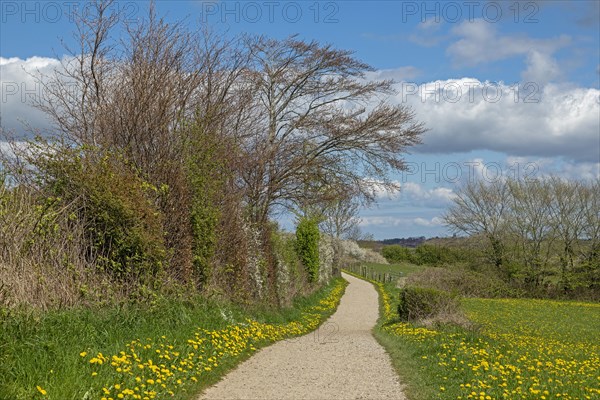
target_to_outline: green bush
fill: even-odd
[[[448,247],[428,244],[420,244],[415,250],[413,260],[417,265],[437,265],[448,264],[457,261],[459,257],[454,250]]]
[[[382,248],[382,254],[385,259],[390,263],[413,262],[414,257],[412,252],[409,248],[399,245],[389,245]]]
[[[409,286],[402,289],[400,293],[400,301],[398,307],[398,313],[401,320],[408,321],[420,321],[429,319],[433,319],[455,314],[459,311],[459,302],[456,296],[444,291],[428,288]]]
[[[318,226],[318,220],[315,218],[301,217],[297,225],[296,234],[296,250],[298,255],[308,274],[310,282],[314,282],[317,281],[319,276],[319,246],[320,234]]]
[[[159,190],[146,182],[125,162],[118,155],[99,154],[91,152],[81,152],[71,149],[63,149],[61,153],[49,154],[39,160],[39,165],[44,179],[42,185],[50,195],[45,200],[42,206],[45,214],[51,213],[53,209],[71,209],[70,219],[84,224],[86,237],[86,257],[102,269],[118,278],[131,278],[138,279],[144,276],[154,276],[161,270],[166,254],[162,224],[162,217],[150,199],[158,195]]]
[[[226,162],[224,158],[224,143],[220,142],[218,137],[205,129],[201,124],[194,124],[188,127],[190,139],[187,145],[191,150],[187,160],[187,175],[188,183],[191,193],[191,226],[193,242],[192,249],[193,264],[196,275],[202,284],[206,284],[214,272],[212,266],[215,253],[219,241],[218,226],[222,218],[223,188],[225,178]]]

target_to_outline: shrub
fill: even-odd
[[[146,182],[125,162],[115,155],[86,153],[82,154],[75,150],[63,149],[63,153],[49,154],[40,160],[38,167],[42,170],[44,179],[43,186],[50,194],[43,205],[47,214],[54,209],[67,208],[71,210],[71,220],[84,223],[86,239],[86,257],[99,267],[117,278],[137,278],[156,275],[161,268],[166,254],[162,224],[162,217],[151,200],[151,196],[157,197],[159,190]]]
[[[277,275],[277,296],[279,300],[279,304],[283,306],[290,306],[295,298],[300,295],[307,295],[312,289],[308,284],[308,276],[298,255],[297,250],[297,241],[295,235],[281,231],[277,228],[272,230],[272,243],[274,255],[277,265],[276,271]]]
[[[444,291],[428,288],[409,286],[402,289],[400,293],[400,301],[398,307],[398,313],[401,319],[405,321],[421,321],[442,318],[446,319],[447,315],[453,315],[459,313],[459,302],[456,296]]]
[[[413,255],[411,250],[406,247],[399,245],[390,245],[382,247],[382,254],[388,262],[392,263],[409,262],[413,262]]]
[[[192,199],[190,209],[191,228],[193,241],[192,252],[193,264],[196,276],[201,284],[207,284],[213,273],[214,256],[219,242],[218,231],[219,224],[223,221],[222,217],[224,193],[224,183],[226,179],[227,169],[226,146],[222,139],[208,130],[201,124],[191,124],[188,128],[186,133],[189,139],[186,144],[190,149],[186,165],[186,171]],[[230,250],[235,253],[235,247]]]
[[[310,282],[317,282],[319,275],[319,248],[320,234],[317,219],[308,217],[301,217],[297,225],[296,234],[296,247],[297,253],[308,274]]]
[[[12,308],[30,307],[45,309],[111,301],[119,299],[133,288],[129,285],[115,285],[106,274],[99,274],[92,263],[85,261],[86,247],[86,233],[83,221],[73,219],[69,209],[55,208],[54,201],[48,201],[47,195],[21,185],[8,188],[0,184],[0,314],[3,307]]]
[[[420,265],[426,264],[433,265],[439,264],[443,262],[447,257],[443,248],[436,246],[423,244],[418,246],[415,250],[415,262]]]

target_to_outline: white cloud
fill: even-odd
[[[558,170],[554,173],[566,179],[583,179],[585,180],[600,179],[600,161],[595,163],[581,163],[575,164],[571,163],[567,163],[558,168]]]
[[[444,222],[442,218],[440,217],[434,217],[431,219],[426,219],[418,217],[413,220],[414,224],[427,227],[436,227],[443,226]]]
[[[400,196],[400,200],[405,200],[412,206],[416,206],[436,208],[443,208],[447,206],[455,196],[455,194],[452,189],[444,187],[437,187],[432,189],[428,189],[415,182],[406,182],[401,185]]]
[[[561,76],[561,72],[560,68],[555,60],[547,54],[534,50],[533,50],[528,53],[526,62],[527,68],[523,71],[521,75],[524,81],[529,82],[534,82],[541,86],[549,82],[554,81]]]
[[[391,188],[391,189],[387,186],[381,181],[376,179],[369,179],[365,178],[363,181],[369,188],[371,192],[377,200],[387,199],[391,199],[396,198],[399,192],[397,189]],[[397,187],[401,186],[398,181],[392,181],[391,183]]]
[[[488,150],[506,153],[514,156],[565,157],[576,161],[595,162],[600,159],[599,139],[600,125],[600,89],[571,87],[549,83],[543,88],[534,84],[527,84],[521,87],[503,83],[483,82],[475,79],[463,78],[429,82],[420,85],[404,82],[398,85],[397,103],[411,105],[415,111],[417,119],[426,123],[429,130],[423,137],[424,144],[414,148],[418,152],[437,153],[469,152],[475,150]]]
[[[400,202],[410,206],[420,207],[443,208],[448,205],[455,195],[452,189],[444,187],[426,188],[415,182],[409,182],[401,183],[397,181],[392,182],[401,188],[399,191],[395,190],[391,192],[387,191],[383,185],[377,181],[373,181],[369,183],[378,201],[388,204]]]
[[[442,24],[441,20],[437,21],[434,19],[429,19],[420,23],[417,27],[417,33],[411,34],[408,39],[412,42],[425,47],[431,47],[436,45],[445,40],[447,37],[446,35],[442,35],[437,33],[439,31]]]
[[[518,55],[528,55],[534,48],[537,53],[549,55],[572,42],[570,37],[565,35],[549,39],[536,39],[521,35],[500,36],[497,32],[496,25],[481,19],[470,21],[464,21],[452,29],[452,33],[460,38],[448,47],[447,52],[457,65],[473,65],[501,60]]]
[[[3,128],[20,132],[24,129],[24,123],[33,128],[45,129],[49,127],[49,122],[44,113],[32,107],[32,101],[42,94],[43,86],[34,78],[39,74],[49,74],[61,65],[60,61],[54,58],[32,57],[25,60],[17,58],[0,58],[0,78],[1,92],[0,123]]]

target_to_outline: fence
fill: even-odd
[[[377,271],[373,268],[365,265],[359,264],[351,264],[343,268],[353,273],[369,279],[384,283],[396,282],[399,279],[405,276],[402,272],[385,272]]]

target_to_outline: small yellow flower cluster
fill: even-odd
[[[392,310],[391,302],[390,297],[388,293],[385,289],[383,284],[379,282],[373,281],[372,282],[377,285],[382,301],[383,307],[383,315],[386,321],[390,321],[396,318],[396,314]]]
[[[157,340],[149,338],[142,340],[137,339],[130,342],[125,350],[111,356],[106,356],[101,353],[89,358],[86,351],[79,353],[90,368],[90,374],[95,376],[104,368],[112,368],[111,376],[117,376],[116,382],[102,387],[101,400],[130,399],[141,399],[146,400],[173,396],[187,384],[194,383],[226,361],[234,359],[244,353],[255,351],[257,346],[286,338],[305,334],[318,327],[325,315],[337,307],[345,287],[345,282],[339,280],[318,304],[302,311],[301,319],[278,325],[247,319],[244,323],[233,324],[219,330],[210,330],[198,328],[185,343],[170,342],[167,337],[163,336]]]
[[[411,337],[411,339],[422,342],[428,338],[438,335],[440,332],[423,327],[418,327],[406,322],[401,322],[390,325],[383,327],[387,331],[393,333],[397,335]]]

